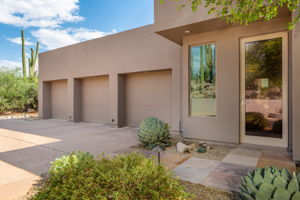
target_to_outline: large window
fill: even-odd
[[[195,117],[200,116],[216,116],[216,44],[212,43],[211,44],[199,45],[195,46],[191,46],[189,52],[190,60],[189,64],[190,72],[190,85],[189,83],[190,91],[190,115]]]

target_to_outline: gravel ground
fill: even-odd
[[[199,153],[196,151],[194,151],[190,153],[178,153],[176,147],[177,143],[182,140],[181,139],[181,138],[172,138],[172,146],[166,148],[166,152],[173,153],[175,153],[185,155],[189,155],[194,157],[206,159],[211,160],[215,160],[220,161],[226,156],[235,148],[237,148],[234,146],[226,145],[208,144],[208,145],[210,148],[207,152],[203,153]],[[198,141],[196,140],[191,140],[191,142],[195,143]]]
[[[28,118],[34,118],[38,117],[38,113],[37,112],[29,113],[14,113],[10,112],[6,114],[0,114],[0,120],[3,119],[13,119]]]
[[[194,151],[190,153],[178,153],[175,146],[168,147],[165,152],[174,153],[185,155],[189,155],[195,157],[204,159],[221,161],[225,156],[229,154],[229,152],[234,148],[232,147],[220,145],[209,145],[211,149],[204,153],[199,153],[195,151]]]
[[[184,186],[186,186],[188,192],[194,195],[194,199],[192,200],[239,200],[239,196],[238,193],[233,193],[215,189],[204,186],[199,184],[195,184],[183,181],[181,181]]]

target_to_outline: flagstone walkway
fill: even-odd
[[[284,167],[289,169],[289,171],[296,171],[295,163],[293,162],[291,154],[286,151],[278,149],[269,149],[252,148],[239,146],[231,151],[224,159],[220,161],[203,159],[180,154],[174,154],[162,152],[161,157],[161,162],[165,164],[168,168],[172,169],[177,176],[182,180],[211,187],[228,191],[233,191],[238,192],[241,179],[248,172],[253,170],[257,167],[276,166],[280,168]],[[147,156],[152,155],[156,155],[156,153],[148,151],[130,148],[127,148],[114,153],[125,153],[139,152]]]

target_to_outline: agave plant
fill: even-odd
[[[170,145],[170,143],[169,139],[170,133],[168,124],[154,117],[149,117],[145,119],[144,119],[139,126],[138,131],[138,138],[147,149],[152,149],[156,146],[158,145],[162,147],[163,148]]]
[[[300,172],[296,177],[296,173],[290,174],[286,168],[280,170],[274,167],[268,167],[264,168],[258,168],[254,171],[247,174],[247,176],[243,177],[242,182],[240,187],[241,191],[241,199],[244,200],[300,200],[300,193],[299,189],[300,177]]]

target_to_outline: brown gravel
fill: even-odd
[[[193,200],[239,200],[239,197],[238,193],[228,192],[211,188],[204,186],[200,184],[194,184],[189,182],[183,181],[181,181],[181,182],[186,188],[188,192],[194,195],[194,196]]]
[[[195,151],[188,153],[178,153],[177,150],[176,146],[178,142],[180,142],[183,140],[180,138],[176,137],[171,139],[172,143],[172,145],[171,146],[166,148],[165,151],[165,152],[174,154],[178,154],[187,156],[191,156],[204,159],[221,161],[226,156],[234,149],[236,148],[235,146],[231,145],[210,144],[207,145],[211,148],[206,152],[204,153],[200,153],[196,151]],[[131,148],[143,150],[145,150],[145,149],[140,143],[139,145],[133,146]],[[190,140],[194,143],[197,143],[197,140]]]
[[[9,112],[5,113],[0,113],[0,116],[25,116],[25,115],[33,117],[37,117],[38,116],[38,112],[34,112],[30,113],[27,112],[23,113],[12,112]]]
[[[211,149],[204,153],[199,153],[196,151],[194,151],[190,153],[178,153],[176,147],[177,143],[183,139],[179,138],[172,138],[172,146],[166,148],[166,152],[173,153],[175,153],[183,155],[187,155],[199,158],[211,160],[215,160],[220,161],[232,151],[235,147],[235,146],[226,145],[208,144],[208,145],[210,148]],[[197,142],[197,140],[191,140],[193,143]]]
[[[175,146],[168,147],[166,150],[166,152],[172,153],[176,153],[184,155],[187,155],[195,157],[204,159],[221,161],[225,156],[229,154],[229,152],[234,148],[232,147],[220,145],[208,145],[212,148],[211,149],[204,153],[199,153],[195,151],[194,151],[190,153],[178,153]]]

